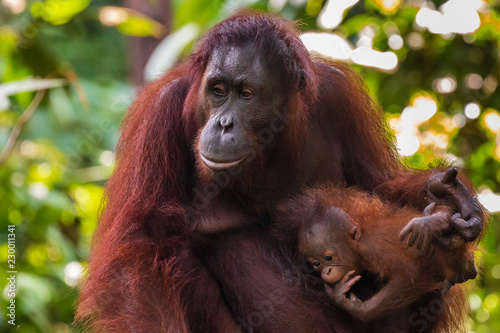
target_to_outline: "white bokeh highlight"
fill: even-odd
[[[72,261],[67,264],[64,269],[64,280],[67,285],[71,287],[75,287],[78,283],[82,276],[83,272],[83,267],[81,263],[76,261]]]
[[[337,27],[342,21],[345,11],[360,1],[358,0],[329,0],[323,8],[318,16],[318,25],[324,29],[331,30]]]
[[[475,32],[480,27],[481,23],[478,11],[484,6],[484,2],[480,0],[450,0],[445,3],[437,10],[432,9],[433,4],[427,1],[422,8],[418,12],[415,19],[416,24],[422,28],[427,28],[431,33],[445,35],[456,33],[461,34],[466,34]]]

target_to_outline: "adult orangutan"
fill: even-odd
[[[80,293],[76,319],[95,331],[118,332],[223,332],[239,331],[288,332],[354,332],[373,331],[374,327],[357,321],[338,309],[319,291],[302,283],[299,269],[289,257],[290,250],[273,241],[268,224],[277,204],[308,186],[331,183],[377,193],[383,200],[423,210],[427,206],[426,197],[431,195],[462,215],[465,224],[448,238],[472,241],[482,229],[483,213],[473,194],[454,191],[461,181],[435,191],[426,186],[429,177],[440,182],[444,170],[412,171],[401,165],[391,143],[381,113],[368,96],[359,77],[345,65],[311,57],[301,42],[293,23],[276,16],[257,13],[240,13],[221,22],[202,37],[195,51],[180,65],[146,87],[133,104],[125,119],[117,151],[117,169],[106,186],[107,205],[95,235],[86,281]],[[418,312],[413,329],[432,328],[449,331],[461,326],[466,298],[460,287],[453,287],[446,296],[443,308],[421,324]],[[416,304],[428,305],[432,295]]]

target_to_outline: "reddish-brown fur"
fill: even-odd
[[[198,48],[185,62],[145,88],[132,105],[124,121],[117,153],[117,168],[106,187],[106,206],[95,234],[86,280],[81,290],[76,319],[94,332],[144,332],[231,331],[238,321],[245,330],[246,312],[264,306],[268,291],[276,291],[284,301],[254,329],[277,331],[286,327],[294,331],[370,331],[372,327],[360,326],[345,315],[329,308],[326,302],[310,296],[305,288],[290,289],[283,281],[283,271],[294,272],[294,267],[287,257],[267,243],[269,231],[262,229],[224,236],[208,258],[191,249],[200,242],[188,227],[185,220],[196,193],[195,188],[202,189],[208,180],[207,174],[196,173],[196,139],[201,127],[196,116],[198,86],[213,48],[219,44],[253,40],[255,49],[282,66],[283,81],[291,86],[298,81],[297,74],[302,69],[307,76],[307,87],[301,91],[288,89],[288,111],[291,119],[284,133],[276,138],[283,146],[276,158],[272,170],[252,170],[241,175],[224,190],[233,201],[231,206],[251,214],[272,213],[276,203],[298,192],[302,187],[333,182],[339,185],[354,185],[363,190],[377,192],[383,199],[420,209],[425,207],[425,185],[428,177],[441,171],[437,169],[420,172],[408,170],[399,163],[379,109],[368,96],[361,80],[348,66],[318,58],[312,60],[300,41],[292,23],[275,16],[253,13],[243,13],[223,21],[202,38]],[[446,295],[446,309],[432,325],[446,332],[454,330],[463,319],[466,297],[459,287]],[[274,172],[278,175],[268,185],[273,191],[263,195],[256,184],[254,176]],[[329,144],[323,147],[308,146],[304,138],[312,130],[322,132]],[[340,157],[333,163],[305,158],[307,152],[316,151],[318,156],[330,155],[334,148],[339,150]],[[265,203],[252,201],[256,197],[261,198]]]
[[[355,269],[357,274],[364,272],[376,273],[379,281],[385,281],[388,285],[383,287],[383,291],[377,291],[371,299],[365,303],[366,309],[354,307],[352,310],[358,318],[367,321],[396,314],[401,320],[398,326],[407,330],[409,307],[424,295],[432,291],[447,292],[451,282],[461,283],[477,275],[472,255],[476,249],[475,244],[462,242],[449,249],[441,248],[437,244],[427,251],[408,246],[400,240],[400,233],[410,220],[423,217],[422,212],[408,207],[399,207],[393,204],[384,203],[376,196],[350,188],[345,189],[326,186],[308,190],[304,194],[281,205],[277,216],[279,235],[291,239],[290,235],[298,235],[299,230],[306,231],[318,223],[333,227],[332,231],[335,235],[308,235],[315,240],[324,240],[330,242],[329,247],[340,260],[334,264],[344,267],[345,272]],[[451,226],[451,215],[447,207],[440,206],[433,212],[434,216],[425,218],[433,237],[440,237],[442,230],[437,227]],[[297,240],[295,244],[288,244],[293,248],[298,248],[299,254],[305,252],[313,256],[307,239]],[[347,215],[328,215],[327,211],[331,206],[343,210]],[[354,229],[356,239],[352,233]],[[287,236],[282,235],[286,231]]]

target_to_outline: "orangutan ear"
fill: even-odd
[[[349,234],[352,240],[357,241],[355,242],[359,241],[359,240],[361,236],[361,232],[358,227],[354,226],[352,226],[349,232]]]

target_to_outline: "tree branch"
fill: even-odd
[[[46,91],[45,89],[38,91],[32,101],[28,107],[18,119],[15,125],[10,134],[6,144],[0,155],[0,166],[2,166],[7,160],[11,154],[19,137],[21,131],[24,126],[34,113],[40,104],[42,100],[45,95]]]

